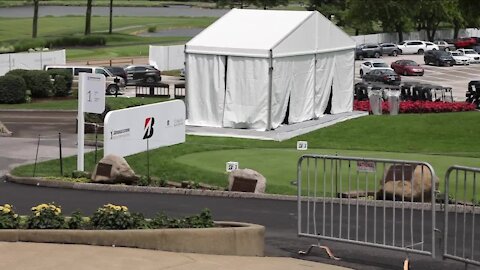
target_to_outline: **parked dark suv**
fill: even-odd
[[[393,56],[397,56],[398,55],[400,51],[397,45],[393,43],[381,43],[379,44],[382,50],[382,54],[385,54]]]
[[[426,51],[424,55],[424,60],[427,65],[432,63],[437,66],[445,65],[446,66],[452,66],[455,64],[455,60],[453,58],[450,53],[444,51],[438,50],[429,50],[431,51]]]
[[[133,65],[125,68],[126,74],[127,72],[128,84],[138,85],[141,84],[153,84],[157,83],[161,81],[161,72],[154,67],[149,65]]]
[[[103,67],[110,71],[113,75],[121,77],[124,79],[124,80],[126,84],[128,80],[127,78],[127,74],[124,69],[123,67],[115,66],[105,66]]]
[[[363,44],[356,47],[356,58],[362,60],[360,59],[367,58],[371,58],[373,57],[378,58],[382,55],[382,51],[381,47],[377,44]]]

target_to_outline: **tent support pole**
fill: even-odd
[[[185,70],[184,71],[185,93],[185,97],[184,104],[185,102],[186,111],[185,120],[189,119],[188,114],[189,111],[188,106],[189,102],[188,101],[188,86],[187,88],[188,82],[188,75],[187,77],[188,71],[188,63],[187,65],[188,54],[186,50],[186,44],[184,47],[184,66]],[[174,96],[175,94],[175,85],[174,87]]]
[[[267,130],[272,130],[272,92],[273,84],[273,53],[271,49],[270,48],[269,55],[269,71],[268,69],[269,76],[269,80],[268,85],[269,89],[268,96],[268,111],[267,126]]]

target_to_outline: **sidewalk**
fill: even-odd
[[[330,270],[341,270],[346,268],[296,259],[280,257],[249,257],[225,256],[169,252],[128,248],[53,244],[13,242],[0,242],[0,269],[44,270],[61,269],[77,270],[84,269],[106,269],[123,270],[140,269],[145,270],[154,269],[189,270],[193,269],[198,270],[224,270],[228,269],[239,270],[247,269],[252,270],[294,270],[307,269]]]

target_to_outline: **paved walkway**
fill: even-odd
[[[347,268],[283,257],[246,257],[209,255],[185,253],[177,253],[129,248],[105,247],[78,245],[47,244],[39,243],[14,243],[0,242],[0,269],[44,270],[59,269],[79,270],[84,269],[106,269],[123,270],[140,269],[144,270],[153,269],[159,270],[163,269],[180,270],[206,270],[225,269],[240,270],[246,269],[253,270],[294,270],[307,269],[330,270],[342,270]]]

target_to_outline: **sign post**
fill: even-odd
[[[78,111],[77,120],[78,124],[77,139],[77,171],[83,171],[84,169],[84,112],[101,114],[105,109],[105,76],[101,74],[80,73],[79,76],[78,99]]]

